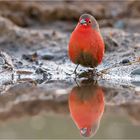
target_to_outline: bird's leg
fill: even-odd
[[[77,74],[77,72],[76,71],[79,65],[78,63],[77,66],[75,68],[74,72],[72,73]]]
[[[79,65],[78,63],[77,65],[72,73],[68,73],[64,72],[69,75],[73,75],[73,74],[77,75],[77,72],[76,71]]]
[[[91,72],[91,76],[94,78],[97,78],[95,77],[98,76],[98,73],[96,68],[94,66]],[[94,80],[95,80],[96,79],[94,79]]]
[[[74,78],[75,84],[76,82],[77,87],[80,87],[80,85],[77,80],[78,79]]]

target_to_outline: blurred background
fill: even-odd
[[[139,32],[139,28],[138,28],[140,23],[139,19],[140,13],[140,3],[138,0],[134,0],[124,1],[126,0],[118,1],[105,1],[101,0],[97,1],[80,1],[68,0],[50,1],[29,1],[15,0],[15,1],[11,3],[10,1],[1,1],[0,4],[0,15],[3,17],[10,19],[12,22],[21,27],[28,28],[38,27],[42,28],[47,25],[50,26],[55,23],[55,26],[59,26],[58,21],[75,22],[77,22],[78,19],[81,14],[86,12],[94,15],[95,17],[98,21],[101,27],[107,27],[122,28],[129,31],[134,32]],[[73,27],[66,27],[68,29]]]

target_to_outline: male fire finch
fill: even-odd
[[[84,14],[80,16],[79,21],[76,27],[72,33],[70,38],[69,45],[69,56],[72,62],[79,65],[79,64],[83,66],[88,67],[94,68],[95,67],[102,62],[103,57],[104,53],[104,42],[101,35],[99,28],[99,26],[96,20],[92,15],[88,14]]]

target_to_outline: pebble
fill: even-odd
[[[130,63],[130,60],[128,59],[124,59],[119,63],[124,64]]]
[[[140,75],[140,68],[136,69],[131,72],[131,75]]]

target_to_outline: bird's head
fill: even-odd
[[[88,14],[82,14],[79,19],[79,26],[84,27],[85,28],[90,27],[98,31],[99,31],[99,26],[96,20],[92,15]]]
[[[93,126],[81,128],[80,130],[80,134],[84,137],[91,137],[95,135],[99,128],[100,122],[100,120],[97,120],[93,125]]]
[[[92,132],[91,129],[92,128],[81,128],[80,130],[80,134],[84,137],[90,137]]]

